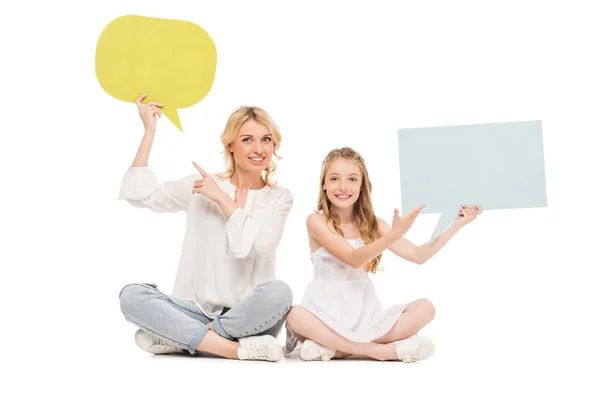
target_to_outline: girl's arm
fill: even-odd
[[[384,234],[374,241],[359,248],[355,249],[340,235],[330,230],[327,225],[324,216],[316,213],[311,214],[307,219],[307,226],[308,234],[315,239],[333,255],[346,264],[354,268],[361,268],[381,253],[404,235],[412,225],[416,217],[423,207],[422,205],[403,217],[398,217],[398,210],[395,210],[393,226]]]
[[[387,248],[398,256],[412,262],[419,264],[423,264],[439,252],[458,231],[467,224],[475,219],[477,215],[481,214],[482,210],[480,206],[471,206],[463,205],[456,220],[434,240],[418,246],[414,244],[407,239],[402,237]],[[383,220],[378,218],[380,233],[383,235],[392,228]]]

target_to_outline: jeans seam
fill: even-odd
[[[252,328],[244,333],[244,335],[248,335],[249,334],[258,332],[260,330],[264,332],[265,331],[276,325],[274,324],[266,329],[261,329],[265,326],[269,324],[274,320],[276,319],[281,320],[282,316],[278,313],[272,316],[272,317],[261,324],[258,325],[258,328],[255,324],[253,328]]]
[[[144,284],[135,283],[125,286],[137,285],[145,287],[151,290],[161,297],[161,299],[166,301],[170,304],[181,310],[184,310],[200,316],[206,317],[207,316],[203,313],[187,307],[182,306],[172,301],[171,300],[165,293],[161,292],[158,288],[154,287],[149,287]],[[124,288],[120,291],[122,292],[125,288]]]
[[[210,329],[205,325],[203,325],[199,331],[195,334],[190,343],[186,346],[188,350],[192,355],[196,352],[196,348],[203,340],[206,335]]]
[[[233,341],[233,337],[227,333],[223,327],[220,321],[220,316],[218,316],[213,319],[213,326],[215,330],[216,333],[220,335],[220,336]],[[220,333],[222,332],[223,334]]]

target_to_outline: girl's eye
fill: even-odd
[[[270,137],[266,137],[262,139],[265,141],[268,142],[272,141],[271,140],[271,138]]]
[[[330,178],[331,181],[334,181],[338,179],[335,177]]]
[[[358,180],[355,178],[351,178],[351,181],[355,182]]]
[[[248,143],[251,139],[247,137],[243,139],[243,142]]]

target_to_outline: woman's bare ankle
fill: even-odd
[[[238,359],[237,351],[240,346],[239,342],[226,339],[220,336],[213,331],[209,330],[202,341],[196,349],[197,351],[206,352],[227,358],[234,359]]]

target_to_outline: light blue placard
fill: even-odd
[[[456,219],[461,204],[481,205],[484,210],[541,207],[547,207],[544,159],[541,121],[517,122],[407,129],[398,130],[402,211],[403,215],[421,204],[428,204],[421,213],[442,213],[431,238],[433,240]]]

